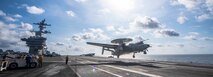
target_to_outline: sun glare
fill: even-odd
[[[104,3],[104,7],[109,9],[113,12],[117,12],[120,13],[124,12],[128,12],[132,10],[133,10],[134,6],[134,0],[104,0],[103,5]]]

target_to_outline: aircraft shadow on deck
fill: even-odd
[[[141,66],[142,66],[154,68],[160,68],[162,67],[151,65],[153,64],[145,64],[132,62],[128,62],[116,61],[112,61],[114,62],[110,62],[96,63],[83,63],[85,64],[79,63],[75,64],[71,64],[71,66],[79,66],[92,65],[114,65],[127,66],[138,66],[136,65]]]

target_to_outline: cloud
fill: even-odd
[[[213,41],[213,38],[207,37],[203,37],[200,39],[207,41]]]
[[[66,44],[59,42],[55,43],[56,46],[64,46]]]
[[[70,10],[71,11],[66,11],[67,15],[73,17],[75,16],[75,13],[74,12]]]
[[[31,36],[35,35],[35,34],[29,31],[23,31],[19,33],[19,37],[22,38],[27,38]]]
[[[176,46],[182,47],[181,48],[185,46],[184,44],[180,44]]]
[[[0,11],[0,16],[6,16],[6,12],[5,14],[1,9]]]
[[[183,5],[188,9],[191,10],[191,9],[195,9],[199,4],[199,1],[198,3],[199,0],[178,0],[179,3]]]
[[[73,39],[71,40],[77,41],[81,41],[82,39],[80,35],[76,34],[74,34],[71,38]]]
[[[47,42],[48,50],[54,52],[52,51],[56,52],[60,52],[61,53],[67,51],[67,47],[66,47],[65,43],[59,42]]]
[[[107,25],[106,28],[108,31],[114,31],[115,30],[115,26],[111,25]]]
[[[201,37],[199,33],[197,32],[189,32],[188,35],[185,36],[184,39],[191,40],[200,40],[209,41],[213,41],[213,38],[209,37]]]
[[[0,40],[0,48],[7,49],[12,49],[16,50],[14,49],[18,50],[16,49],[20,50],[20,47],[20,46],[24,46],[22,47],[21,48],[25,49],[24,48],[25,46],[25,42],[24,44],[20,39],[24,37],[28,37],[32,35],[32,33],[28,31],[20,31],[16,30],[19,28],[16,28],[20,25],[14,24],[7,24],[1,21],[0,22],[0,37],[1,35]]]
[[[145,40],[149,40],[147,39],[146,39],[143,37],[139,35],[134,35],[136,36],[131,36],[127,38],[132,38],[133,40],[133,42],[139,42]]]
[[[186,23],[184,22],[187,20],[189,19],[185,16],[180,16],[177,18],[177,22],[180,24]]]
[[[206,0],[206,3],[205,1],[207,8],[208,6],[208,10],[213,14],[213,0]]]
[[[211,0],[172,0],[171,3],[171,5],[177,5],[175,6],[179,5],[182,5],[187,9],[190,11],[193,11],[191,12],[195,13],[196,16],[195,17],[196,20],[200,22],[201,21],[206,21],[204,20],[212,19],[213,15],[213,1]]]
[[[159,22],[157,18],[153,17],[145,16],[143,17],[139,16],[137,17],[131,22],[130,22],[128,26],[124,26],[112,25],[107,25],[106,28],[108,31],[113,31],[115,34],[120,35],[124,35],[130,33],[138,32],[139,31],[148,32],[152,30],[155,30],[163,28],[163,27],[160,22]]]
[[[201,35],[197,32],[190,32],[187,34],[191,35],[195,35],[196,36]]]
[[[180,35],[180,34],[173,29],[167,29],[165,25],[162,25],[158,19],[154,17],[143,16],[145,17],[139,17],[134,20],[135,21],[130,24],[136,27],[132,29],[136,29],[140,28],[144,31],[148,30],[152,30],[152,34],[153,34],[158,37],[161,36],[176,37]],[[130,28],[131,30],[131,27]]]
[[[18,28],[25,30],[33,30],[33,26],[31,24],[27,23],[25,23],[21,22],[21,26]]]
[[[15,14],[14,17],[17,18],[21,18],[23,17],[19,14]]]
[[[26,8],[28,13],[33,14],[42,14],[46,11],[44,9],[39,7],[33,6],[28,6],[27,4]]]
[[[184,37],[184,39],[191,40],[198,40],[199,33],[195,32],[189,32],[187,36]]]
[[[197,8],[201,2],[200,0],[172,0],[171,3],[173,5],[182,5],[189,10],[193,10]]]
[[[125,35],[132,32],[136,32],[137,30],[133,28],[135,27],[130,28],[130,26],[125,27],[111,24],[112,25],[107,25],[106,28],[107,31],[109,31],[113,32],[117,35]]]
[[[210,15],[208,14],[204,14],[202,15],[194,17],[199,21],[202,21],[210,19],[212,19]]]
[[[167,30],[166,25],[162,25],[160,21],[157,18],[153,17],[145,16],[143,17],[139,16],[135,18],[133,22],[130,22],[128,26],[124,26],[108,25],[106,26],[106,30],[113,32],[118,35],[125,35],[131,33],[138,32],[142,31],[146,33],[150,32],[151,33],[154,35],[160,37],[158,36],[163,36],[176,37],[180,35],[180,34],[173,29],[168,29]]]
[[[152,44],[153,48],[154,47],[166,48],[170,47],[168,48],[172,47],[176,47],[174,48],[178,47],[182,48],[186,46],[183,44],[175,43],[171,43],[169,44]]]
[[[158,22],[157,18],[151,17],[153,18],[146,16],[142,17],[137,17],[134,21],[133,23],[130,23],[137,27],[140,27],[144,29],[157,29],[161,27],[160,25],[161,25],[159,21]]]
[[[72,39],[75,41],[79,41],[91,39],[94,40],[98,40],[96,39],[101,40],[106,40],[110,38],[106,35],[105,35],[103,30],[99,28],[89,28],[89,29],[81,33],[77,33],[72,36]]]
[[[14,22],[17,21],[17,20],[11,17],[7,16],[6,16],[3,18],[7,20],[5,21],[10,21]]]
[[[0,40],[0,48],[7,48],[12,46],[10,45],[17,45],[17,42],[16,41],[12,41],[1,39]]]
[[[12,45],[16,45],[18,40],[18,33],[15,31],[10,29],[12,28],[8,27],[10,24],[6,24],[0,21],[0,37],[1,35],[0,40],[0,48],[6,48],[11,46]]]
[[[129,30],[129,32],[142,31],[146,33],[155,31],[156,30],[162,29],[166,27],[166,26],[161,24],[161,23],[158,19],[154,17],[145,16],[143,17],[139,16],[135,18],[133,22],[131,22],[128,28],[124,29],[124,31]]]
[[[73,44],[73,45],[66,42],[47,42],[49,52],[50,51],[52,51],[57,52],[63,55],[71,54],[75,55],[79,55],[81,53],[85,51],[90,51],[89,47],[88,49],[86,44],[85,46],[83,45],[81,45],[83,44],[78,42],[77,44]]]
[[[167,30],[166,25],[162,25],[160,21],[156,18],[155,17],[151,17],[145,16],[146,17],[142,17],[136,18],[134,22],[130,24],[136,26],[136,29],[141,28],[142,30],[142,31],[146,32],[147,30],[152,32],[152,34],[158,37],[161,36],[159,37],[163,36],[176,37],[180,35],[179,33],[172,29],[168,29]]]
[[[102,9],[98,10],[99,13],[103,15],[105,15],[111,12],[111,10],[107,8]]]
[[[10,21],[14,22],[18,20],[14,18],[9,16],[4,12],[1,10],[0,11],[0,16],[2,16],[6,21]]]
[[[145,38],[144,40],[142,36],[137,36],[133,39],[140,41],[145,40]]]
[[[82,3],[88,1],[86,0],[74,0],[77,2]]]
[[[156,30],[154,33],[155,36],[159,37],[160,36],[164,36],[175,37],[180,36],[180,34],[174,30],[172,29],[159,29],[161,30]]]
[[[4,22],[0,21],[0,26],[1,24],[0,29],[5,30],[10,29],[14,29],[18,26],[15,24],[5,24]]]
[[[197,36],[191,35],[187,35],[189,36],[185,36],[184,39],[191,40],[198,40]]]

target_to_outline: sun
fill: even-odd
[[[104,0],[102,3],[102,5],[106,8],[107,8],[113,12],[121,13],[124,12],[128,12],[134,9],[134,0]]]

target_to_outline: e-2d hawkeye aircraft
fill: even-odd
[[[113,56],[115,56],[113,55],[117,56],[118,59],[120,55],[128,54],[133,53],[133,58],[135,58],[135,53],[144,52],[142,53],[147,54],[147,50],[148,52],[147,48],[152,47],[148,44],[144,44],[143,42],[147,40],[143,40],[139,42],[134,43],[130,43],[127,45],[125,44],[132,41],[132,39],[130,38],[118,38],[120,39],[115,39],[110,42],[115,44],[105,44],[99,43],[87,42],[87,44],[98,46],[103,47],[102,50],[102,55],[104,54],[104,50],[109,51],[111,51]]]

